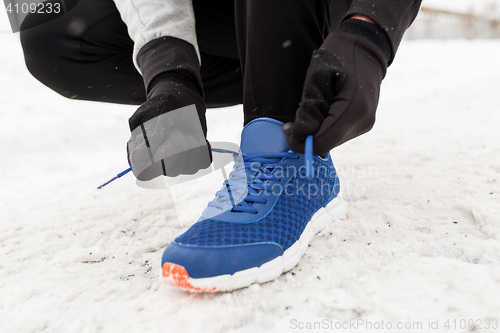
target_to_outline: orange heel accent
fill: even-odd
[[[162,275],[166,282],[171,285],[182,288],[192,290],[190,291],[211,292],[216,291],[216,287],[209,289],[199,288],[192,286],[189,281],[190,277],[186,269],[182,266],[171,263],[164,263],[162,270]]]

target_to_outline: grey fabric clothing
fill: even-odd
[[[141,72],[136,60],[139,50],[150,41],[163,37],[173,37],[184,40],[194,46],[198,56],[198,61],[200,57],[198,45],[196,38],[195,21],[192,0],[114,0],[116,6],[123,21],[127,26],[128,32],[131,38],[134,42],[133,59],[135,66]]]
[[[137,55],[142,47],[152,40],[162,37],[175,37],[186,41],[194,46],[199,60],[200,56],[195,27],[195,21],[192,0],[114,0],[122,19],[127,26],[129,34],[134,43],[133,60],[136,67],[141,72],[137,62]],[[363,15],[375,21],[387,34],[391,42],[393,48],[391,63],[402,39],[404,33],[416,17],[421,4],[421,0],[353,0],[344,19],[356,14]],[[340,7],[345,6],[346,0],[324,0],[326,5]]]

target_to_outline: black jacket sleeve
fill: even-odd
[[[392,50],[392,57],[389,62],[391,63],[398,48],[405,32],[414,20],[419,11],[422,0],[354,0],[344,19],[346,19],[354,15],[363,15],[371,19],[379,25],[386,33],[391,42]]]

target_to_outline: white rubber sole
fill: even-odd
[[[306,226],[306,227],[300,238],[280,256],[260,266],[237,272],[231,275],[228,274],[209,278],[191,278],[182,266],[165,264],[160,277],[164,283],[194,292],[214,292],[218,291],[222,292],[229,291],[249,286],[255,283],[264,283],[275,279],[285,272],[290,270],[297,265],[301,258],[305,253],[315,234],[319,233],[328,223],[332,223],[336,220],[343,220],[347,218],[347,205],[342,198],[342,191],[327,206],[318,210]]]

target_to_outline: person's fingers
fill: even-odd
[[[181,174],[192,174],[199,170],[196,165],[192,164],[196,158],[196,155],[193,150],[196,150],[197,142],[191,135],[183,136],[182,141],[176,138],[177,142],[182,142],[182,150],[177,154],[169,158],[175,160],[172,165],[167,171],[167,176],[175,177]],[[191,170],[196,169],[194,172]]]
[[[373,127],[375,120],[375,113],[377,101],[372,101],[367,95],[357,94],[349,100],[342,100],[333,104],[329,113],[323,122],[320,128],[314,136],[313,145],[314,155],[323,156],[331,150],[347,141],[367,132]]]
[[[295,124],[291,122],[283,124],[282,126],[282,130],[286,140],[289,148],[295,152],[298,153],[302,154],[304,153],[305,141],[303,140],[298,140],[294,135],[294,128]]]
[[[205,169],[210,166],[212,161],[211,158],[210,146],[208,142],[203,135],[199,134],[195,134],[191,136],[191,147],[194,147],[188,151],[189,156],[185,171],[187,175],[188,174],[193,174],[197,172],[201,169]]]
[[[182,159],[182,152],[179,152],[175,141],[169,140],[162,145],[156,152],[152,160],[150,159],[148,160],[148,164],[138,167],[133,170],[137,178],[142,181],[147,181],[163,175],[170,175],[167,171],[172,169],[174,164],[178,162],[183,163],[183,161],[178,159]],[[144,148],[141,152],[147,151]],[[134,158],[132,154],[132,158]]]
[[[211,146],[208,140],[205,140],[205,145],[201,146],[200,147],[200,158],[201,156],[200,163],[200,169],[205,169],[209,167],[212,163],[212,157]]]
[[[174,97],[169,95],[160,95],[150,99],[143,103],[129,119],[129,126],[131,131],[140,126],[168,111],[177,109],[181,107],[181,105],[178,100]]]
[[[184,170],[187,160],[188,154],[187,156],[186,152],[181,152],[183,153],[176,154],[168,157],[163,160],[164,162],[166,175],[170,177],[174,177],[178,176],[183,173],[182,171]]]
[[[305,138],[309,135],[314,135],[313,144],[313,154],[317,156],[324,156],[334,147],[338,145],[337,137],[343,135],[345,131],[349,132],[349,123],[357,121],[348,116],[344,117],[343,116],[351,105],[350,98],[340,98],[330,106],[330,111],[325,118],[323,118],[315,130],[307,130],[307,126],[303,126],[301,122],[289,123],[283,125],[282,128],[289,147],[295,152],[303,154],[305,147]],[[337,123],[345,124],[342,118],[348,118],[346,126],[340,128]]]
[[[176,163],[179,158],[182,158],[182,152],[190,148],[185,138],[179,131],[175,130],[169,132],[163,143],[158,147],[154,155],[155,161],[162,161],[165,175],[170,175],[171,170]]]
[[[203,149],[207,149],[206,141],[204,137],[200,137],[192,136],[190,142],[191,140],[191,149],[187,152],[188,156],[188,160],[185,169],[185,174],[194,174],[202,168],[205,161],[203,161]]]
[[[165,174],[165,166],[161,156],[166,156],[175,151],[175,143],[170,140],[165,143],[158,149],[154,153],[151,147],[147,147],[145,143],[143,143],[130,152],[130,159],[132,163],[134,175],[141,181],[147,181]]]
[[[348,109],[352,107],[358,108],[359,106],[355,103],[350,102],[351,98],[340,98],[330,106],[330,110],[326,117],[322,120],[318,129],[310,134],[314,135],[313,140],[313,154],[317,156],[324,156],[333,148],[337,146],[341,143],[344,136],[349,134],[351,130],[350,126],[356,125],[357,119],[354,119],[348,115],[350,111]],[[292,150],[298,153],[304,153],[305,143],[305,139],[298,135],[296,135],[298,126],[297,123],[288,123],[283,130],[289,146]]]
[[[134,174],[138,180],[143,181],[148,181],[163,175],[163,167],[161,162],[157,162],[144,168],[139,169],[135,169],[133,170]]]
[[[331,52],[323,49],[314,52],[306,76],[303,93],[300,106],[297,111],[294,123],[284,124],[282,128],[290,148],[296,152],[303,153],[306,137],[317,132],[328,113],[332,104],[336,102],[337,96],[343,87],[346,80],[346,76],[343,70],[343,65],[338,56]]]
[[[153,162],[151,158],[150,150],[149,149],[142,139],[142,142],[138,142],[138,144],[130,144],[131,149],[129,149],[129,155],[130,165],[134,167],[134,175],[139,173],[146,168],[150,166]]]

